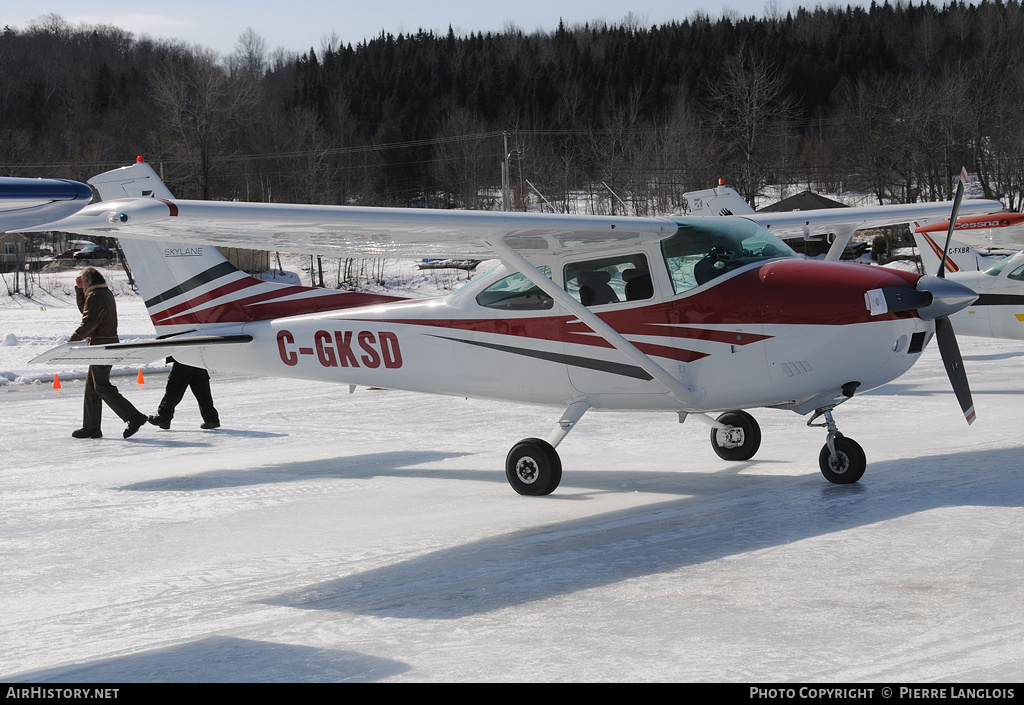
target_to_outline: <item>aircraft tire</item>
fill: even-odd
[[[819,464],[821,472],[829,482],[837,484],[849,484],[856,483],[864,474],[866,467],[866,456],[860,445],[855,441],[838,434],[834,439],[837,456],[837,461],[833,461],[829,447],[826,442],[819,454]]]
[[[517,443],[510,451],[506,460],[506,476],[509,483],[518,494],[529,496],[541,496],[550,494],[559,486],[562,473],[561,461],[555,449],[546,441],[535,438],[527,438]]]
[[[725,433],[720,435],[718,429],[713,428],[710,435],[712,447],[717,455],[723,459],[733,461],[744,461],[753,457],[759,448],[761,440],[761,434],[759,426],[753,416],[743,410],[738,410],[721,414],[716,421],[741,430],[741,438],[727,438]]]

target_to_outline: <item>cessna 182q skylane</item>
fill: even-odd
[[[519,494],[546,495],[558,486],[563,468],[555,448],[588,410],[668,410],[709,424],[714,451],[725,460],[747,460],[758,451],[762,434],[748,407],[790,408],[828,431],[818,464],[830,482],[853,483],[863,475],[867,459],[859,444],[838,432],[832,410],[858,393],[883,385],[908,371],[935,332],[952,382],[968,422],[974,415],[970,391],[947,317],[975,299],[973,291],[944,279],[875,267],[802,259],[768,231],[743,218],[643,218],[236,203],[175,200],[150,167],[142,161],[90,180],[104,200],[46,229],[119,237],[160,339],[91,347],[69,343],[39,357],[37,362],[140,364],[168,356],[205,368],[558,406],[566,409],[547,439],[528,438],[514,445],[506,460],[506,477]],[[436,300],[410,300],[267,283],[236,270],[210,244],[343,256],[499,258],[503,264],[449,295]],[[948,217],[949,206],[920,205],[917,219]],[[998,211],[1002,204],[989,201],[965,203],[967,212]]]

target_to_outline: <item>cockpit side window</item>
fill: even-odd
[[[500,279],[486,288],[476,296],[477,303],[484,307],[505,310],[544,310],[553,308],[553,299],[522,274],[517,272]],[[549,266],[543,265],[537,268],[546,276],[550,278],[551,270]]]
[[[612,303],[643,300],[652,298],[654,294],[653,284],[647,258],[643,253],[633,253],[613,257],[572,263],[565,265],[564,272],[565,290],[585,306],[594,306]]]
[[[729,271],[754,262],[783,257],[797,257],[796,253],[783,242],[756,224],[740,218],[709,217],[697,222],[692,221],[680,222],[676,234],[662,242],[662,251],[675,293],[679,294],[701,285]]]
[[[1013,270],[1010,274],[1007,275],[1007,278],[1011,280],[1021,281],[1024,280],[1024,265],[1021,265]]]

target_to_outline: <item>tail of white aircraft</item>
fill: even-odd
[[[221,326],[396,300],[390,297],[268,282],[247,274],[234,266],[213,246],[152,241],[120,239],[120,244],[159,336]],[[153,169],[141,159],[135,164],[101,174],[88,180],[104,201],[124,198],[147,197],[168,200],[173,213],[172,194]]]
[[[948,247],[945,268],[947,274],[965,271],[979,271],[988,267],[993,260],[982,255],[969,245],[951,240]],[[915,232],[914,238],[920,254],[925,272],[931,274],[937,273],[943,253],[943,243],[945,239],[945,233],[940,236],[929,233]]]
[[[727,186],[721,185],[719,187],[684,193],[683,215],[702,216],[742,215],[755,212],[739,193]]]

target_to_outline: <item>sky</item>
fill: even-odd
[[[701,11],[714,18],[729,13],[742,16],[784,13],[796,7],[837,4],[868,5],[870,0],[838,3],[790,0],[731,0],[713,5],[695,0],[639,0],[626,4],[612,0],[592,0],[586,3],[543,0],[522,0],[512,5],[460,0],[391,0],[379,3],[323,0],[296,0],[286,3],[268,0],[248,0],[244,2],[181,0],[164,6],[117,0],[83,3],[78,0],[44,0],[38,3],[27,3],[22,0],[0,0],[2,24],[23,30],[31,21],[51,13],[59,15],[73,25],[112,24],[126,29],[138,36],[181,40],[213,49],[225,55],[231,53],[240,34],[250,27],[265,39],[269,50],[281,48],[298,53],[323,46],[324,39],[335,33],[342,43],[352,44],[387,33],[414,33],[421,28],[444,34],[450,25],[458,35],[501,30],[510,22],[526,33],[538,30],[553,31],[562,19],[569,25],[600,20],[619,25],[630,12],[645,26],[686,19]]]

